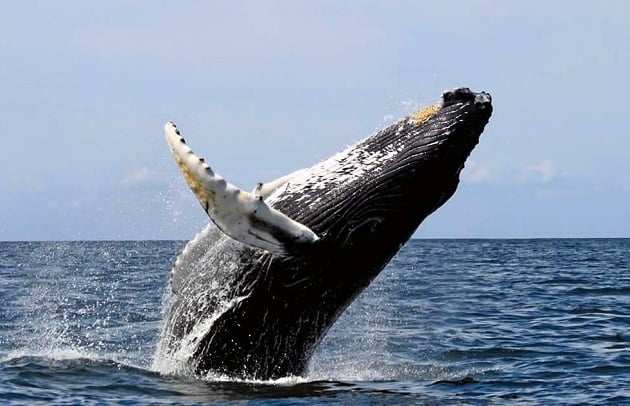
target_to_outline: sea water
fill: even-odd
[[[630,404],[630,239],[543,239],[539,240],[411,240],[364,293],[347,310],[318,349],[305,376],[265,382],[214,380],[164,374],[152,366],[160,333],[171,265],[185,243],[178,241],[113,242],[0,242],[0,404],[197,404],[206,403],[293,404],[297,403],[386,404],[581,404]]]

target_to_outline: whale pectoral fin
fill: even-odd
[[[283,176],[273,181],[265,183],[259,182],[254,189],[252,193],[265,198],[269,197],[270,195],[288,182],[293,178],[303,173],[307,169],[301,169]]]
[[[255,195],[245,192],[228,182],[222,177],[213,171],[203,158],[196,156],[187,144],[173,122],[168,122],[165,126],[165,135],[175,161],[182,173],[187,183],[214,224],[228,236],[244,244],[263,249],[277,255],[285,255],[293,244],[316,242],[319,238],[315,233],[304,225],[291,219],[265,203],[262,195]]]
[[[279,211],[266,204],[262,196],[254,196],[253,210],[249,210],[248,218],[252,231],[258,236],[267,241],[273,241],[281,244],[283,252],[290,251],[292,247],[315,242],[320,239],[310,228],[290,218]]]

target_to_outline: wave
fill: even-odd
[[[620,286],[618,287],[580,287],[569,290],[567,294],[577,295],[610,296],[621,296],[630,295],[630,286]]]
[[[158,399],[165,402],[182,403],[218,403],[267,399],[333,399],[340,397],[349,401],[363,403],[375,396],[400,400],[400,396],[407,397],[417,385],[410,385],[395,379],[392,375],[388,378],[376,371],[372,371],[373,380],[365,380],[350,366],[346,366],[347,374],[340,373],[344,368],[336,369],[333,374],[293,376],[272,380],[238,379],[227,376],[209,375],[202,378],[170,374],[163,374],[157,371],[120,362],[110,357],[103,357],[89,352],[62,349],[36,355],[20,349],[4,356],[0,362],[0,373],[5,379],[0,384],[3,399],[10,402],[25,403],[39,402],[48,403],[64,402],[73,403],[78,399],[119,402],[132,399],[140,403],[150,403]],[[423,371],[431,370],[431,366],[415,369],[409,366],[401,366],[409,383],[414,375],[423,376]],[[468,382],[471,378],[461,377],[452,381]],[[434,381],[422,380],[426,388]]]
[[[140,365],[121,360],[118,354],[99,354],[91,350],[72,347],[34,351],[27,349],[14,350],[0,356],[0,368],[19,368],[25,370],[31,370],[46,367],[53,375],[55,370],[65,370],[80,369],[84,367],[123,370],[131,373],[155,375],[173,379],[196,380],[211,384],[218,383],[229,383],[268,386],[291,386],[322,382],[338,384],[383,381],[455,381],[485,374],[489,369],[470,368],[460,369],[442,365],[401,362],[397,363],[387,362],[364,362],[360,360],[316,360],[305,376],[290,376],[269,380],[236,378],[231,376],[210,373],[202,377],[176,371],[162,371],[152,366]]]
[[[92,352],[79,350],[72,348],[63,348],[42,352],[30,351],[23,349],[11,351],[0,358],[0,366],[5,367],[14,367],[18,366],[27,368],[37,366],[44,366],[55,369],[65,369],[73,367],[88,366],[103,366],[132,371],[139,371],[149,373],[156,373],[156,372],[142,366],[122,361],[118,359],[114,355],[108,356],[102,356]]]

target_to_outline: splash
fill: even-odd
[[[0,342],[4,351],[0,354],[0,359],[13,359],[17,357],[37,357],[54,360],[75,359],[110,360],[142,368],[146,367],[146,343],[151,335],[151,309],[138,302],[134,293],[146,286],[151,276],[135,272],[134,245],[121,252],[121,243],[98,242],[47,242],[43,243],[31,243],[19,251],[25,267],[16,269],[12,281],[13,287],[7,294],[5,316],[12,320],[6,331],[0,332]],[[144,331],[135,330],[130,324],[133,320],[145,325]],[[133,302],[137,307],[128,306]]]
[[[57,361],[78,360],[82,359],[97,360],[110,360],[107,358],[103,358],[94,352],[79,348],[56,348],[52,347],[47,350],[35,351],[31,349],[25,348],[10,351],[0,359],[0,363],[6,363],[15,360],[22,359],[27,357],[40,358]]]
[[[236,275],[237,253],[225,248],[228,239],[214,225],[210,224],[188,243],[176,260],[170,275],[170,286],[164,298],[163,325],[151,367],[156,372],[172,375],[194,376],[194,367],[190,365],[189,360],[196,350],[199,342],[222,315],[232,309],[249,296],[247,295],[231,297],[227,286],[231,286]],[[189,320],[169,320],[168,315],[172,306],[182,306],[191,312]],[[176,340],[174,331],[176,324],[194,322],[194,325],[184,337]],[[211,263],[222,272],[209,274],[204,267]],[[196,288],[199,282],[206,287],[202,290]],[[198,314],[207,314],[202,318],[198,318]],[[197,278],[189,278],[192,273]]]
[[[214,313],[194,326],[191,332],[181,340],[175,348],[172,348],[163,337],[160,342],[159,349],[154,358],[152,366],[152,370],[169,375],[175,375],[194,376],[195,374],[187,360],[194,355],[196,349],[200,338],[204,336],[208,332],[219,317],[247,298],[247,296],[241,296],[228,301],[222,302]],[[168,329],[164,329],[163,335],[168,333]]]

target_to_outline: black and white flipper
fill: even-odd
[[[285,185],[292,179],[306,171],[306,169],[300,169],[289,174],[281,177],[273,181],[265,183],[260,182],[256,186],[252,192],[254,195],[261,196],[265,199],[281,187]]]
[[[246,192],[229,183],[222,177],[213,171],[203,158],[196,156],[184,140],[174,123],[168,122],[165,126],[165,135],[173,156],[187,183],[200,202],[204,210],[217,227],[230,237],[247,245],[263,249],[277,255],[285,255],[291,247],[297,244],[315,242],[320,238],[308,227],[291,219],[263,202],[266,197],[300,171],[295,172],[268,184],[259,184],[252,193]]]

